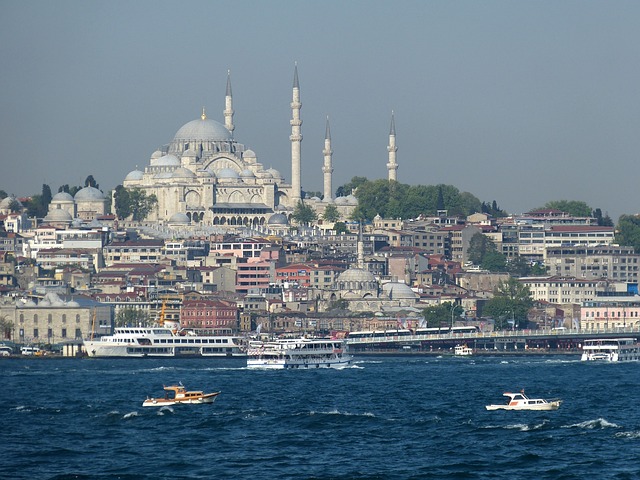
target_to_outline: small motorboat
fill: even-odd
[[[562,400],[556,399],[552,400],[538,399],[533,399],[526,396],[523,389],[520,393],[515,393],[505,392],[503,395],[511,398],[507,404],[493,405],[487,405],[486,410],[538,410],[542,411],[557,410],[562,402]]]
[[[187,391],[185,387],[180,383],[180,385],[164,386],[165,396],[158,398],[148,397],[142,404],[143,407],[157,407],[174,405],[179,404],[209,404],[213,403],[220,392],[206,393],[202,391]]]

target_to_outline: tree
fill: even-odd
[[[348,231],[349,231],[344,222],[335,222],[334,225],[334,229],[337,235],[344,233],[348,233]]]
[[[330,203],[332,204],[328,204],[323,213],[323,219],[329,223],[333,223],[338,221],[340,217],[340,214],[336,206],[337,205]]]
[[[9,206],[9,210],[13,213],[19,212],[21,211],[23,207],[21,203],[14,197],[10,202]]]
[[[600,226],[614,226],[613,220],[610,218],[608,214],[606,214],[603,216],[601,208],[597,208],[593,211],[592,216],[597,219],[597,224]]]
[[[95,180],[93,176],[94,175],[89,175],[86,179],[84,185],[86,187],[100,188],[99,187],[99,186]]]
[[[131,216],[133,221],[143,221],[157,204],[157,199],[155,195],[147,195],[142,189],[138,188],[127,189],[121,185],[118,185],[115,190],[115,213],[119,219],[125,219]]]
[[[349,183],[346,184],[337,188],[335,193],[337,197],[346,196],[350,195],[354,191],[362,184],[368,181],[366,177],[354,176]]]
[[[125,307],[119,311],[115,318],[115,327],[148,327],[150,323],[149,315],[142,310],[130,307]]]
[[[43,184],[42,187],[41,204],[43,209],[45,213],[45,215],[48,210],[48,207],[52,199],[52,194],[51,189],[48,184]]]
[[[502,330],[508,328],[511,322],[513,323],[513,328],[525,328],[527,323],[527,314],[533,303],[530,291],[528,287],[520,283],[515,279],[511,277],[507,280],[499,283],[494,291],[494,297],[488,301],[483,310],[484,314],[494,319],[496,330]]]
[[[497,250],[495,243],[487,236],[479,232],[471,237],[467,254],[470,261],[484,269],[495,272],[505,271],[507,261],[505,256]]]
[[[640,215],[622,215],[619,219],[618,225],[616,231],[615,242],[621,245],[634,247],[635,253],[640,253]]]
[[[317,214],[313,208],[307,205],[306,205],[301,199],[295,207],[292,217],[298,224],[305,225],[309,225],[317,220]]]
[[[561,211],[569,214],[576,217],[590,217],[592,213],[592,210],[585,202],[581,201],[558,200],[556,201],[551,201],[547,202],[543,208],[546,209],[560,210]]]
[[[444,303],[427,307],[423,311],[423,315],[427,323],[427,327],[432,328],[449,327],[455,320],[455,318],[460,317],[464,310],[461,306],[450,302],[444,302]]]
[[[0,200],[4,199],[4,198],[8,197],[8,195],[6,191],[2,190],[0,190]]]

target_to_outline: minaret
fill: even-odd
[[[230,77],[230,72],[228,69],[227,84],[226,88],[225,105],[224,115],[225,121],[225,127],[233,134],[235,127],[233,123],[233,117],[234,111],[232,105],[232,95]]]
[[[389,144],[387,148],[389,153],[387,166],[388,172],[388,180],[397,181],[397,171],[398,165],[396,162],[396,154],[397,150],[395,138],[395,123],[394,114],[392,110],[391,123],[389,137]]]
[[[364,244],[362,228],[362,224],[360,221],[359,226],[359,232],[357,246],[357,268],[361,269],[365,269],[364,260]]]
[[[290,137],[291,143],[292,179],[292,192],[291,196],[294,207],[301,198],[301,143],[302,139],[301,128],[302,121],[300,117],[300,112],[301,108],[299,83],[298,79],[297,62],[296,62],[294,70],[293,92],[291,105],[292,113],[292,118],[290,122],[291,126],[291,133]]]
[[[327,115],[326,130],[323,153],[324,155],[323,175],[324,179],[324,195],[323,202],[330,202],[332,199],[332,172],[333,174],[332,161],[331,138],[330,132],[329,119]]]

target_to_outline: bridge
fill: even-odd
[[[457,345],[464,344],[478,351],[487,351],[507,353],[560,353],[579,350],[586,339],[609,338],[631,338],[640,339],[640,325],[631,326],[588,330],[558,329],[528,330],[514,330],[468,333],[452,333],[421,335],[394,335],[392,330],[374,336],[346,339],[350,349],[353,353],[379,352],[426,353],[441,353],[452,349]]]

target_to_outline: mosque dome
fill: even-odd
[[[417,298],[417,294],[407,285],[403,283],[397,282],[387,282],[382,287],[383,292],[392,300],[409,299],[415,300]]]
[[[286,215],[282,213],[276,213],[270,216],[267,222],[267,225],[275,226],[278,225],[288,225],[288,219]]]
[[[67,302],[66,306],[72,308],[79,308],[80,306],[80,304],[74,300],[70,300],[72,301]]]
[[[169,218],[168,223],[171,224],[187,224],[191,223],[189,218],[186,214],[181,212],[176,212],[178,213],[175,213]]]
[[[197,176],[192,171],[186,168],[182,167],[180,167],[173,172],[172,177],[175,178],[194,178]]]
[[[279,171],[275,169],[271,168],[270,168],[265,171],[271,174],[273,178],[282,178],[282,177]]]
[[[244,151],[243,156],[244,159],[249,161],[253,160],[254,162],[257,157],[254,151],[250,149],[248,149]]]
[[[10,205],[14,200],[17,201],[21,208],[24,206],[13,196],[9,196],[0,201],[0,209],[7,209],[11,206]]]
[[[69,193],[62,191],[64,192],[60,192],[53,196],[51,201],[54,202],[72,202],[74,201],[73,196],[72,197]]]
[[[137,170],[132,171],[126,175],[125,180],[125,181],[129,180],[130,181],[138,181],[143,179],[143,172],[139,170],[135,169]]]
[[[255,174],[250,170],[249,169],[245,169],[238,175],[243,178],[255,178]]]
[[[163,179],[172,178],[172,172],[160,172],[153,176],[154,179]]]
[[[104,194],[98,189],[94,187],[88,186],[78,191],[75,196],[75,201],[103,201],[105,198]]]
[[[341,273],[338,277],[337,282],[357,282],[361,283],[376,282],[375,276],[367,270],[358,268],[351,268]]]
[[[220,179],[235,179],[239,178],[238,172],[231,168],[223,168],[217,172],[217,177]]]
[[[348,202],[347,198],[343,196],[342,196],[335,198],[335,204],[338,205],[346,205]]]
[[[211,141],[215,142],[220,141],[232,141],[232,136],[228,129],[223,125],[213,120],[209,119],[203,114],[203,118],[193,120],[182,126],[174,136],[174,141]]]
[[[73,219],[69,212],[65,209],[61,208],[56,208],[51,210],[50,210],[48,214],[43,218],[47,222],[58,222],[71,223]]]
[[[356,197],[353,195],[348,195],[346,198],[346,204],[349,205],[358,205],[358,201]]]
[[[151,166],[180,166],[181,164],[180,160],[176,156],[171,154],[168,154],[163,156],[156,159],[152,159],[150,163]]]
[[[151,159],[155,159],[159,158],[163,156],[163,154],[161,150],[155,150],[151,156]]]

